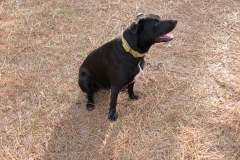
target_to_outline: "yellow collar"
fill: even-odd
[[[126,52],[128,52],[134,56],[136,58],[145,56],[146,53],[141,53],[141,54],[138,52],[132,49],[128,44],[123,35],[122,36],[122,45]]]

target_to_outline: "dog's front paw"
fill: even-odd
[[[94,109],[94,105],[90,103],[88,103],[86,104],[86,108],[88,111],[92,111]]]
[[[115,121],[116,121],[118,117],[118,114],[115,112],[111,112],[113,113],[110,113],[108,117],[110,119],[108,120]]]
[[[133,93],[134,94],[129,95],[130,99],[132,99],[137,100],[139,96],[137,94]]]

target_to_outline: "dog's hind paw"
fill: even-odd
[[[110,119],[108,120],[115,121],[116,121],[118,117],[118,115],[115,111],[115,113],[110,113],[108,117]]]
[[[88,111],[92,111],[94,109],[94,105],[92,104],[88,104],[90,103],[86,104],[86,108]]]
[[[137,100],[139,96],[138,95],[134,93],[134,94],[129,95],[130,99]]]

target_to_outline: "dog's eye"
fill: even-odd
[[[156,19],[155,26],[157,26],[161,23],[159,22],[161,21],[157,20]]]

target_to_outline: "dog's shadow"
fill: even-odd
[[[52,132],[48,142],[45,147],[46,149],[43,159],[55,159],[59,160],[74,159],[97,159],[106,157],[107,155],[104,156],[104,153],[106,142],[108,139],[108,132],[114,122],[113,123],[108,120],[107,116],[109,105],[109,101],[110,91],[103,90],[96,94],[95,98],[96,100],[96,105],[94,111],[87,111],[85,106],[86,100],[85,94],[81,93],[76,103],[73,103],[68,112],[63,115],[59,123],[54,125],[54,129]]]

